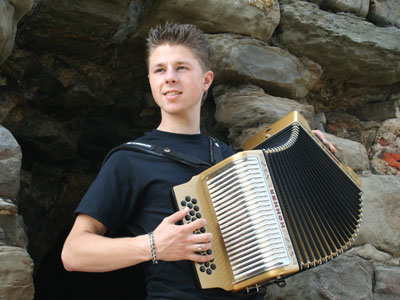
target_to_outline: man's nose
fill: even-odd
[[[177,78],[175,70],[171,68],[169,68],[168,70],[167,68],[165,80],[170,83],[171,82],[176,82],[177,80]]]

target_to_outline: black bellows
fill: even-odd
[[[285,220],[296,254],[301,269],[306,269],[326,262],[344,251],[352,242],[358,230],[362,211],[361,190],[341,168],[321,144],[296,122],[275,135],[258,146],[257,149],[263,149]]]

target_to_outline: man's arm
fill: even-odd
[[[135,237],[117,238],[110,238],[102,236],[106,232],[106,228],[102,223],[91,217],[85,214],[79,214],[76,219],[73,227],[65,242],[61,256],[65,269],[69,271],[98,272],[105,272],[127,267],[141,263],[152,259],[150,248],[149,235],[143,235]],[[202,244],[202,251],[210,249],[211,245],[212,233],[197,234],[193,234],[194,231],[206,225],[206,219],[201,219],[186,225],[174,225],[187,214],[187,210],[181,210],[164,219],[161,223],[153,232],[157,259],[169,261],[188,260],[203,262],[213,259],[212,255],[198,255],[194,253],[198,250],[198,244]]]

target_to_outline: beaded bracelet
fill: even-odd
[[[149,232],[148,235],[149,235],[150,243],[150,247],[151,251],[152,259],[153,264],[158,264],[157,258],[156,255],[156,253],[154,239],[153,232]]]

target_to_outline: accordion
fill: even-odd
[[[343,252],[351,245],[359,230],[362,214],[362,200],[361,181],[353,171],[338,160],[312,132],[306,120],[297,112],[292,112],[247,141],[244,146],[244,151],[237,153],[192,178],[189,182],[174,187],[173,192],[177,208],[189,207],[190,211],[183,222],[188,223],[200,218],[207,218],[207,227],[199,229],[199,232],[212,232],[214,237],[212,251],[215,260],[205,263],[194,263],[198,280],[201,288],[221,288],[228,291],[248,290],[270,282],[282,282],[284,278],[327,262]]]

